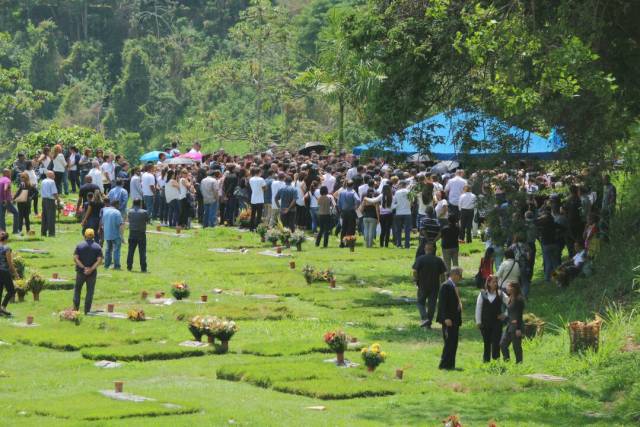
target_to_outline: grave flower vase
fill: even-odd
[[[25,300],[25,294],[21,293],[16,295],[18,295],[18,302],[24,302]],[[14,294],[13,302],[15,302],[15,296]]]
[[[301,243],[297,243],[296,246],[296,248],[298,252],[302,251],[302,245]]]
[[[339,365],[341,366],[345,364],[344,357],[344,352],[337,352],[336,355],[337,365]]]
[[[213,345],[215,341],[215,337],[211,335],[207,335],[208,341],[209,344]]]
[[[220,353],[225,354],[228,352],[229,348],[229,341],[227,340],[222,340],[219,348],[220,352]]]
[[[201,298],[201,302],[207,302],[208,300],[208,296],[206,295],[201,295],[200,300]]]
[[[34,317],[30,315],[28,316],[27,316],[26,320],[26,324],[28,325],[32,325],[34,322]]]
[[[33,300],[35,301],[39,301],[39,298],[40,292],[34,292],[36,291],[32,292],[33,296]]]
[[[296,268],[296,264],[295,261],[290,261],[289,264],[290,269],[294,269]]]
[[[109,313],[113,313],[114,311],[114,304],[111,303],[107,305],[107,312]]]
[[[401,380],[403,379],[403,373],[404,373],[403,369],[396,369],[396,374],[395,372],[396,379]]]
[[[375,371],[376,367],[377,366],[367,366],[367,370],[369,373],[373,373]]]
[[[276,252],[277,254],[281,254],[282,252],[282,248],[283,247],[280,246],[276,247]]]
[[[141,293],[141,299],[146,300],[148,296],[148,292],[143,290]]]
[[[122,393],[123,391],[123,387],[124,383],[121,381],[115,381],[114,384],[115,393]]]

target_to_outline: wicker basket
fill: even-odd
[[[572,353],[579,353],[591,349],[597,353],[599,346],[599,337],[601,326],[601,319],[597,318],[594,321],[587,323],[579,321],[570,322],[568,326],[571,343],[570,344],[570,349]]]

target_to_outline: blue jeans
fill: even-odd
[[[180,211],[180,201],[177,199],[173,199],[168,205],[168,222],[170,227],[175,227],[177,224]]]
[[[312,229],[313,234],[317,231],[318,223],[318,213],[319,207],[314,207],[310,208],[311,219],[312,223],[311,222]]]
[[[217,225],[218,202],[212,202],[214,203],[204,204],[203,223],[203,227],[213,227]]]
[[[412,227],[412,215],[396,215],[394,218],[394,240],[397,247],[402,247],[402,232],[404,229],[405,237],[405,243],[404,248],[410,248],[410,235]]]
[[[547,282],[551,281],[551,273],[559,266],[558,259],[558,244],[547,244],[542,246],[543,266],[545,279]]]
[[[121,238],[118,238],[114,240],[106,240],[107,245],[107,249],[105,254],[105,258],[104,265],[105,269],[109,268],[113,259],[113,264],[115,269],[121,269],[120,260],[120,255],[122,240]]]
[[[6,221],[5,217],[7,210],[13,214],[13,233],[15,234],[19,233],[18,226],[19,220],[19,216],[18,211],[14,205],[10,201],[5,203],[0,203],[0,229],[7,231],[6,230]]]
[[[371,248],[375,239],[377,224],[378,223],[376,218],[372,218],[364,217],[363,220],[363,227],[365,243],[367,248]]]
[[[153,217],[154,209],[154,196],[143,196],[144,203],[150,219]]]

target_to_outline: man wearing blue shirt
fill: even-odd
[[[120,257],[120,253],[122,241],[122,236],[124,229],[124,223],[122,215],[119,209],[119,203],[117,200],[113,201],[107,200],[108,206],[103,208],[101,221],[103,230],[103,238],[107,245],[107,248],[105,256],[105,269],[109,268],[113,260],[114,270],[121,270]]]
[[[126,217],[128,198],[128,194],[127,190],[123,188],[123,180],[119,178],[116,181],[116,186],[109,191],[108,196],[109,200],[114,201],[118,200],[119,204],[119,209],[123,218]]]
[[[285,180],[285,186],[278,191],[275,197],[275,202],[280,212],[280,218],[284,227],[288,227],[292,232],[295,231],[296,205],[296,201],[298,194],[297,190],[292,185],[292,178],[288,174]]]

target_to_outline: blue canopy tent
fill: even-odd
[[[352,153],[359,155],[369,150],[374,150],[401,155],[411,155],[422,151],[416,142],[421,142],[423,146],[429,145],[428,152],[433,159],[448,160],[458,159],[462,154],[474,157],[490,156],[507,152],[515,157],[524,158],[552,159],[558,157],[558,149],[562,147],[562,139],[554,130],[548,139],[537,134],[508,124],[496,118],[477,112],[455,111],[437,114],[407,128],[399,135],[393,135],[386,141],[374,141],[354,148]],[[468,144],[468,149],[463,146]]]

